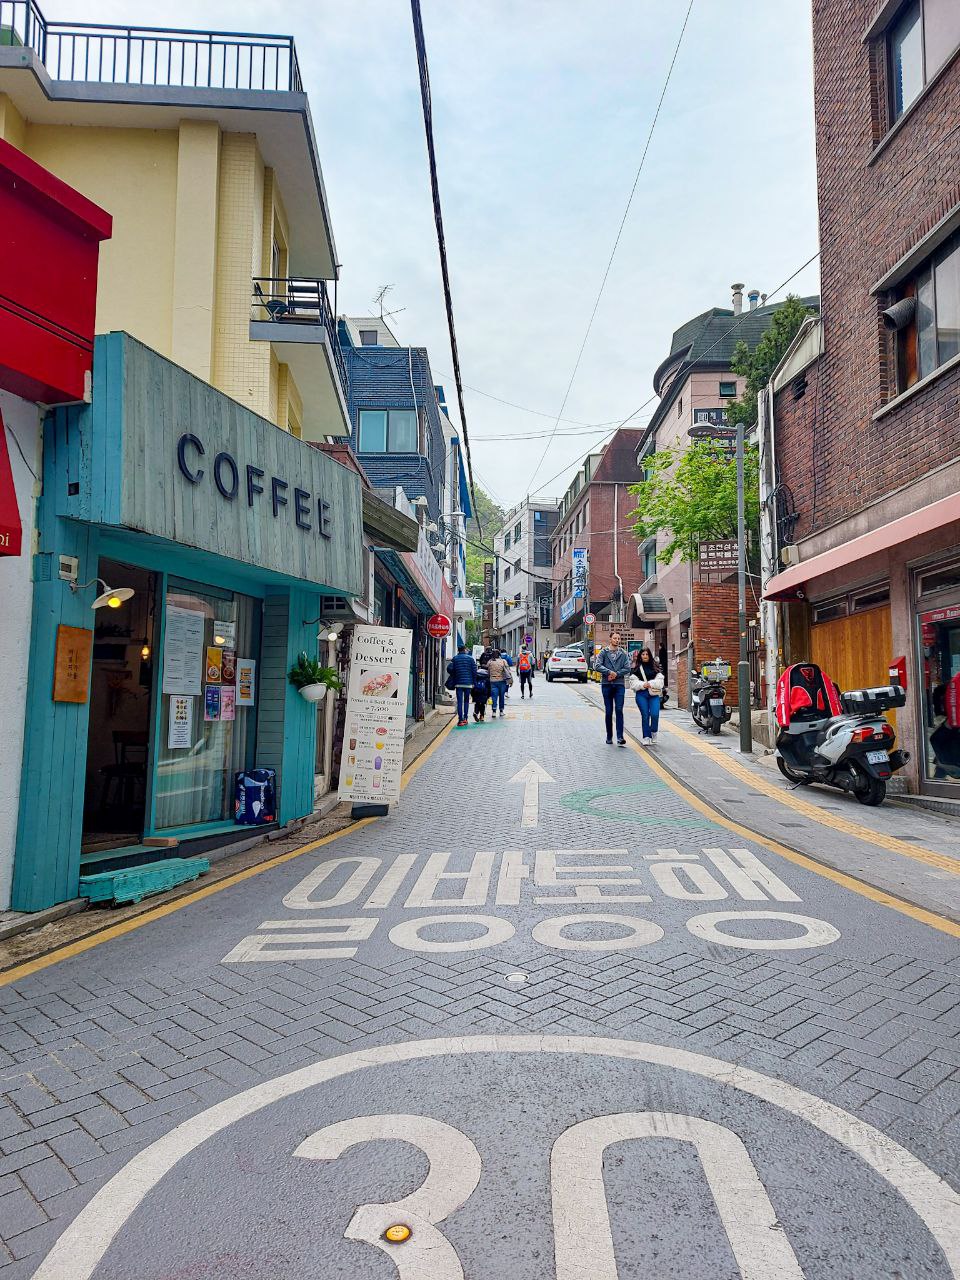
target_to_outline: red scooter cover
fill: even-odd
[[[812,709],[826,717],[842,715],[842,708],[834,684],[817,665],[810,663],[792,665],[785,670],[778,681],[776,696],[776,713],[778,725],[786,729],[795,713]]]

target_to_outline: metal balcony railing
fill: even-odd
[[[102,83],[209,89],[303,92],[293,37],[258,34],[47,21],[34,0],[0,0],[0,45],[28,47],[36,53],[53,79]]]
[[[325,281],[321,279],[303,278],[277,278],[259,277],[252,280],[251,320],[273,322],[279,326],[312,325],[324,325],[344,394],[347,390],[347,377],[345,364],[337,333],[336,317],[331,307]],[[278,328],[278,339],[296,340],[295,334],[280,334]]]

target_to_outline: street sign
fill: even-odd
[[[738,543],[735,538],[700,542],[698,552],[699,567],[703,571],[735,571],[738,567]]]
[[[524,635],[523,643],[526,645],[530,645],[533,641],[533,636],[529,633]]]
[[[437,613],[431,616],[426,625],[427,632],[432,638],[440,639],[449,635],[451,630],[451,620],[445,615]]]
[[[584,624],[588,626],[592,626],[596,622],[596,618],[595,614],[591,613],[587,613],[584,617]]]
[[[488,561],[483,564],[483,578],[484,600],[486,603],[492,601],[494,593],[494,566],[493,562]]]
[[[689,438],[695,440],[708,439],[727,447],[734,448],[736,436],[736,429],[716,425],[711,423],[701,423],[689,428],[687,433]]]

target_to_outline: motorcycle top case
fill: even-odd
[[[841,693],[841,703],[845,712],[858,715],[876,715],[888,710],[904,706],[906,701],[906,692],[901,686],[891,685],[849,691]]]
[[[259,825],[276,821],[276,770],[271,768],[261,768],[240,771],[235,774],[235,822],[244,825]]]

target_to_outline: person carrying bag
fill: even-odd
[[[607,745],[612,743],[615,722],[618,746],[625,747],[623,708],[625,693],[625,679],[630,670],[630,659],[621,646],[621,635],[615,631],[611,633],[609,645],[601,650],[594,664],[594,670],[601,675],[601,688],[604,704],[606,735]]]
[[[660,700],[664,687],[664,677],[649,648],[644,646],[632,659],[629,686],[634,693],[637,705],[641,715],[642,745],[652,745],[656,741],[659,722]]]
[[[513,679],[509,664],[499,651],[494,651],[494,655],[487,664],[487,672],[489,677],[492,702],[492,711],[491,718],[496,719],[498,711],[502,719],[504,715],[504,703],[507,687],[513,683]]]

